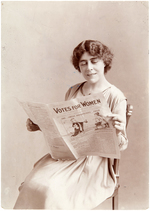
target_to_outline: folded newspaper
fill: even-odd
[[[110,109],[102,93],[91,95],[85,96],[78,98],[72,99],[68,101],[46,104],[31,102],[19,102],[22,106],[31,120],[40,127],[41,131],[42,131],[49,148],[49,152],[54,159],[77,159],[81,157],[91,156],[99,156],[111,158],[120,158],[120,153],[118,145],[118,141],[115,128],[113,127],[111,118],[109,116],[111,113]]]

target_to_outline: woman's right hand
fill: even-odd
[[[36,124],[35,124],[28,118],[26,122],[26,126],[28,131],[32,131],[31,132],[40,130],[39,126]]]

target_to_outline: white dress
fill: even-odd
[[[15,209],[33,209],[66,210],[70,210],[93,209],[101,203],[112,195],[114,191],[116,183],[116,177],[113,171],[112,164],[112,159],[102,157],[98,156],[89,156],[80,158],[77,160],[55,160],[48,154],[42,158],[35,164],[33,169],[27,177],[24,182],[19,188],[20,192],[14,208]],[[112,112],[115,113],[115,109],[119,107],[120,102],[126,101],[126,99],[122,92],[112,84],[109,88],[103,91],[104,96],[106,99]],[[84,83],[80,83],[70,88],[66,94],[66,100],[80,96],[83,96],[82,91],[82,87]],[[127,146],[127,140],[122,144],[122,150],[124,150]]]

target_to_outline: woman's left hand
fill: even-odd
[[[123,133],[125,132],[126,124],[125,120],[124,119],[121,115],[117,114],[112,114],[108,116],[111,117],[112,117],[113,125],[116,129]]]

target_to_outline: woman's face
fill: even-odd
[[[105,66],[103,60],[100,59],[96,56],[92,56],[87,52],[85,52],[82,56],[79,62],[79,67],[81,72],[83,76],[88,82],[93,83],[99,82],[104,76],[104,68]]]

